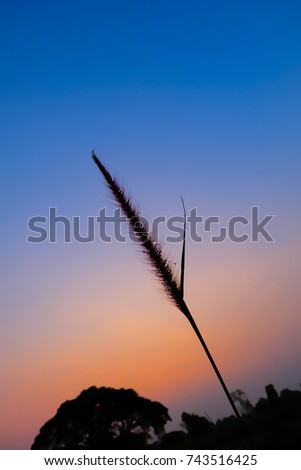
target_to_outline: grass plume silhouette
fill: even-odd
[[[139,213],[116,179],[114,179],[95,154],[93,149],[92,154],[93,160],[104,177],[107,184],[115,200],[127,219],[130,228],[132,232],[137,238],[147,259],[155,274],[161,283],[167,295],[177,308],[185,315],[202,345],[224,391],[237,418],[241,418],[225,383],[201,334],[184,300],[184,280],[185,258],[186,224],[186,212],[183,198],[182,201],[184,212],[184,230],[183,245],[181,265],[181,274],[180,283],[178,283],[172,268],[159,243],[155,242],[151,234],[141,218]]]

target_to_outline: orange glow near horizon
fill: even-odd
[[[141,395],[164,403],[167,407],[178,400],[183,401],[188,394],[206,397],[212,389],[219,392],[219,385],[203,350],[185,317],[153,290],[153,285],[144,283],[150,273],[137,273],[135,262],[128,276],[133,275],[134,284],[122,276],[115,283],[120,283],[119,296],[112,298],[111,290],[102,292],[101,310],[98,292],[90,286],[89,301],[77,296],[73,283],[55,300],[55,313],[49,310],[54,305],[52,300],[47,307],[44,301],[44,317],[40,325],[41,333],[31,337],[29,342],[25,329],[19,331],[19,346],[6,365],[10,380],[6,385],[11,392],[2,403],[2,421],[5,431],[1,438],[5,446],[14,432],[15,423],[11,415],[17,417],[19,429],[28,427],[28,446],[44,421],[55,414],[57,407],[65,400],[74,398],[84,389],[93,385],[135,389]],[[248,381],[265,373],[277,361],[281,364],[298,346],[298,338],[293,317],[290,322],[282,315],[290,292],[294,290],[291,280],[286,277],[286,260],[289,261],[292,274],[298,269],[298,261],[293,246],[276,260],[272,257],[259,265],[250,258],[246,269],[246,260],[233,259],[230,271],[228,258],[197,279],[198,266],[193,264],[187,288],[188,303],[199,327],[230,389],[241,388],[248,389]],[[290,338],[290,346],[285,351],[278,347],[284,336]],[[297,307],[298,301],[291,296],[290,308],[293,313]],[[134,285],[135,298],[130,297]],[[275,290],[276,282],[282,289]],[[280,285],[278,277],[284,276]],[[19,394],[20,386],[22,390],[21,400]],[[292,255],[295,259],[292,265]]]

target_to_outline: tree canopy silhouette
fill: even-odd
[[[168,409],[158,402],[141,397],[133,389],[118,389],[102,387],[98,388],[94,386],[82,391],[78,397],[72,400],[64,402],[59,408],[55,416],[44,424],[32,445],[32,449],[67,449],[71,450],[84,449],[126,449],[147,448],[151,442],[161,439],[165,432],[165,425],[170,418],[168,413]]]

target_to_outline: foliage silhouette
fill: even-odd
[[[67,449],[71,450],[82,449],[134,449],[148,448],[149,443],[162,438],[165,432],[165,425],[170,418],[167,409],[161,404],[139,396],[133,389],[98,388],[94,386],[81,392],[78,397],[62,404],[54,417],[44,424],[32,445],[32,449]]]
[[[32,446],[32,449],[67,449],[71,450],[82,449],[184,449],[188,450],[213,449],[259,450],[268,449],[301,449],[301,392],[285,389],[278,395],[273,386],[266,386],[267,397],[259,399],[258,403],[238,420],[233,415],[219,420],[214,424],[205,417],[182,412],[182,427],[186,429],[165,433],[165,425],[170,419],[167,408],[159,403],[141,397],[133,390],[91,387],[80,394],[76,399],[63,403],[58,410],[56,415],[42,427]]]
[[[205,434],[211,430],[213,428],[214,424],[204,417],[201,417],[195,414],[189,414],[183,411],[182,416],[182,420],[183,424],[187,430],[188,434],[192,435],[190,436],[195,436]]]
[[[273,385],[268,385],[266,388],[267,398],[261,398],[253,408],[250,404],[249,411],[238,420],[231,416],[217,421],[215,425],[206,420],[206,418],[182,413],[183,424],[187,431],[186,435],[179,432],[176,436],[178,449],[235,449],[239,450],[290,449],[301,449],[301,392],[285,389],[278,395]],[[161,446],[166,449],[172,448],[172,436],[165,434]]]

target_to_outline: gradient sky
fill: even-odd
[[[1,228],[1,326],[0,449],[28,449],[42,424],[54,415],[59,405],[92,385],[133,388],[143,396],[162,402],[169,408],[174,428],[179,428],[181,411],[208,414],[213,420],[231,413],[230,407],[188,322],[167,300],[134,243],[64,243],[61,230],[56,243],[28,244],[28,219],[35,215],[47,216],[49,207],[56,207],[60,215],[81,217],[83,234],[87,216],[96,216],[102,206],[112,213],[114,207],[108,191],[90,157],[92,148],[130,193],[146,217],[181,215],[181,194],[188,209],[196,207],[200,216],[220,216],[224,222],[234,215],[249,216],[251,206],[259,206],[261,215],[274,214],[269,228],[276,242],[241,243],[187,242],[186,300],[230,389],[243,388],[253,403],[264,394],[264,385],[272,383],[278,388],[298,388],[301,380],[300,252],[301,48],[301,5],[295,1],[88,1],[9,1],[0,2],[0,76]],[[177,269],[181,247],[178,243],[165,246]]]

